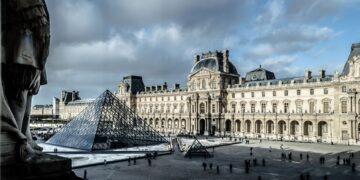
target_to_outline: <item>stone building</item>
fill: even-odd
[[[188,76],[187,86],[183,88],[176,84],[170,89],[167,84],[145,87],[141,76],[127,76],[121,81],[116,95],[123,100],[147,122],[161,132],[168,133],[177,133],[181,132],[208,135],[228,135],[242,137],[295,140],[300,141],[315,141],[345,143],[356,143],[359,139],[360,126],[359,122],[360,102],[359,94],[360,86],[360,43],[352,45],[350,54],[346,62],[342,73],[326,74],[325,70],[321,70],[316,74],[306,70],[301,77],[277,79],[274,73],[261,67],[249,72],[245,76],[241,76],[229,59],[229,54],[227,50],[220,52],[216,51],[194,56],[194,64]]]

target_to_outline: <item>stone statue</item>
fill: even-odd
[[[1,14],[2,18],[1,31],[1,78],[2,82],[0,87],[1,103],[1,134],[8,134],[17,144],[16,149],[21,160],[24,161],[30,160],[31,158],[41,154],[42,148],[33,141],[29,127],[32,96],[38,93],[40,86],[47,83],[45,69],[45,65],[49,50],[50,34],[49,16],[46,5],[44,0],[1,0]]]

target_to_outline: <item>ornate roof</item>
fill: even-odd
[[[247,73],[246,76],[246,81],[258,81],[269,80],[276,79],[274,73],[265,69],[260,66],[260,67],[254,70]]]
[[[223,67],[224,63],[223,52],[219,52],[218,51],[214,52],[211,52],[204,54],[201,55],[201,59],[195,63],[191,71],[191,74],[196,72],[201,69],[204,68],[214,71],[224,72],[224,68]],[[228,60],[229,72],[227,73],[238,75],[238,73],[236,67],[229,61]]]
[[[345,65],[343,71],[341,75],[343,76],[347,76],[349,72],[349,60],[350,60],[355,56],[360,56],[360,43],[354,43],[353,45],[352,43],[351,49],[350,56],[349,54],[348,60]]]

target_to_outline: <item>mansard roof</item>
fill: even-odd
[[[216,52],[212,52],[206,53],[201,55],[201,59],[197,62],[194,65],[191,71],[191,74],[194,73],[203,68],[208,69],[213,71],[224,72],[223,68],[224,60],[223,56],[223,52],[214,51]],[[229,72],[227,73],[238,75],[238,73],[236,67],[229,61],[228,60]]]
[[[347,76],[349,72],[349,60],[350,60],[355,56],[360,56],[360,43],[354,43],[353,45],[352,43],[351,50],[351,51],[349,55],[348,59],[344,67],[343,71],[341,75],[343,76]]]
[[[252,81],[256,81],[269,80],[276,79],[274,73],[265,69],[260,66],[260,67],[247,73],[245,78],[247,82]]]

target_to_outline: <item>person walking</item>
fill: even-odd
[[[229,166],[230,173],[232,173],[233,165],[231,163]]]
[[[202,164],[204,171],[206,171],[207,164],[204,162]]]
[[[219,165],[217,165],[216,170],[217,170],[217,174],[221,173],[220,172]]]

